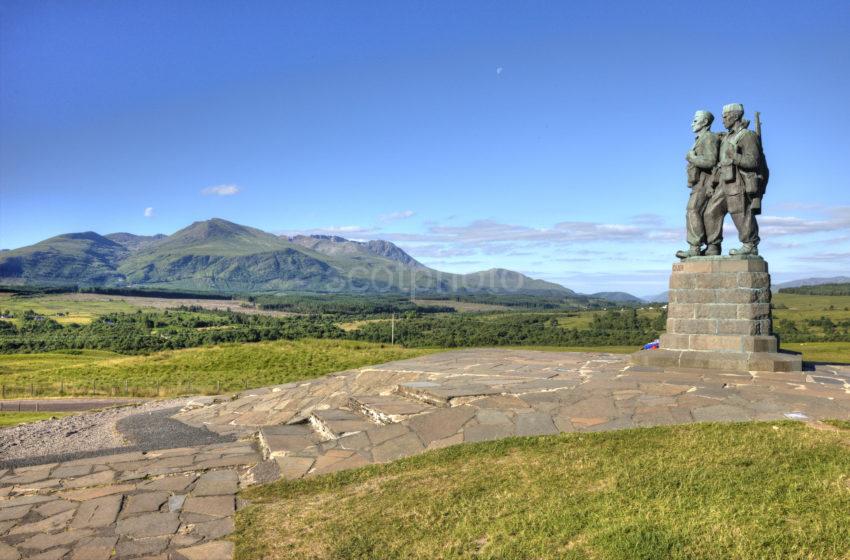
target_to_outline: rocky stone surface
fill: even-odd
[[[232,543],[220,540],[234,530],[233,519],[241,476],[262,458],[250,441],[225,444],[129,453],[12,469],[0,477],[0,518],[11,523],[0,525],[0,558],[110,559],[158,556],[162,558],[203,558],[207,560],[232,557]]]
[[[710,421],[850,419],[850,365],[820,365],[806,373],[731,372],[637,366],[629,364],[627,356],[599,353],[564,353],[487,349],[450,352],[329,375],[312,381],[246,391],[232,399],[205,399],[185,408],[174,418],[196,428],[206,428],[241,441],[144,452],[140,451],[40,465],[0,469],[0,558],[201,558],[208,560],[233,557],[233,544],[222,539],[233,531],[233,516],[240,503],[235,493],[247,484],[317,475],[396,459],[454,444],[517,436],[620,429],[639,426]]]
[[[686,422],[784,419],[797,413],[809,418],[850,418],[850,366],[818,365],[816,371],[780,373],[739,372],[632,366],[626,356],[598,353],[563,353],[489,349],[450,352],[336,374],[317,380],[249,391],[228,402],[184,412],[177,416],[182,421],[223,433],[245,436],[259,430],[264,457],[278,462],[280,477],[293,478],[331,472],[362,464],[387,461],[456,443],[572,431],[601,430]]]

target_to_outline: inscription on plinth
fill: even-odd
[[[802,365],[799,355],[779,353],[777,339],[772,332],[770,279],[767,262],[759,257],[693,257],[673,265],[670,279],[667,330],[661,337],[659,350],[642,351],[633,355],[633,362],[639,364],[738,370],[801,371]]]

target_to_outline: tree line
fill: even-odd
[[[0,353],[41,352],[64,349],[92,349],[107,350],[127,354],[136,354],[232,342],[256,342],[269,340],[311,338],[345,338],[345,332],[330,319],[317,316],[303,317],[297,316],[281,318],[259,315],[250,315],[227,311],[211,311],[196,307],[183,307],[178,309],[158,312],[112,313],[104,315],[86,325],[72,323],[63,325],[49,318],[28,311],[22,315],[18,324],[0,320]]]
[[[827,283],[829,284],[783,288],[779,289],[779,293],[810,295],[839,296],[846,296],[850,295],[850,283]]]

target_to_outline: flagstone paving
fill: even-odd
[[[485,349],[450,352],[338,373],[315,380],[247,391],[233,397],[199,398],[174,417],[184,424],[239,438],[237,442],[107,456],[11,469],[0,469],[0,560],[24,558],[96,559],[101,558],[217,559],[233,557],[232,544],[224,538],[233,531],[233,515],[243,504],[236,494],[242,486],[282,478],[293,479],[383,462],[450,445],[508,437],[576,431],[594,431],[685,422],[837,418],[850,420],[850,365],[818,365],[814,370],[800,373],[718,372],[629,366],[626,356],[598,353],[562,353]]]

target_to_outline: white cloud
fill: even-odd
[[[297,231],[293,230],[277,231],[276,234],[292,237],[298,235],[327,235],[348,237],[353,236],[363,236],[372,237],[379,231],[377,228],[354,225],[345,225],[343,226],[332,226],[302,230]]]
[[[234,195],[240,192],[240,188],[236,185],[232,184],[223,184],[221,185],[213,186],[202,189],[201,193],[206,196],[212,195],[223,196],[229,196]]]
[[[456,226],[435,225],[428,228],[425,234],[411,234],[399,233],[390,235],[392,239],[411,242],[452,243],[481,248],[486,246],[503,245],[509,250],[513,251],[518,243],[523,243],[543,245],[595,241],[627,241],[666,238],[672,234],[673,230],[655,229],[625,224],[609,224],[589,222],[561,222],[547,228],[537,228],[521,225],[501,223],[493,220],[476,220],[466,225]],[[680,229],[675,230],[678,236],[682,236]]]
[[[144,217],[150,218],[154,216],[154,208],[152,207],[146,207],[143,212]]]
[[[410,252],[422,257],[444,259],[462,256],[468,256],[476,254],[476,250],[472,248],[455,247],[438,244],[422,245],[409,247]]]
[[[850,262],[850,252],[824,252],[798,256],[793,258],[800,261],[813,261],[834,262],[838,263],[845,262]]]
[[[405,219],[415,216],[415,212],[411,210],[406,210],[385,214],[379,215],[379,220],[382,222],[387,222]]]
[[[424,244],[426,252],[434,256],[444,256],[450,251],[466,250],[463,254],[483,253],[490,255],[500,254],[505,255],[534,248],[552,247],[569,248],[574,252],[578,245],[599,242],[635,243],[677,243],[683,241],[685,234],[684,223],[675,227],[667,227],[662,216],[651,214],[633,216],[625,223],[607,223],[584,221],[568,221],[556,223],[548,227],[534,227],[517,224],[509,224],[491,220],[477,220],[461,225],[429,223],[423,233],[386,232],[381,235],[386,239],[406,244]],[[758,220],[764,237],[778,244],[780,237],[830,232],[840,235],[850,231],[850,207],[842,206],[824,210],[824,217],[809,219],[791,216],[761,216]],[[735,228],[727,216],[725,230],[730,238],[734,236]]]

